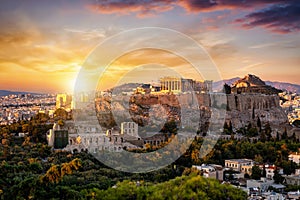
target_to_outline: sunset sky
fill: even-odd
[[[20,91],[49,92],[68,92],[72,91],[77,74],[89,54],[99,43],[112,36],[121,32],[135,28],[148,27],[159,27],[172,29],[184,33],[204,46],[219,70],[222,78],[227,79],[252,73],[260,77],[264,80],[273,80],[300,84],[300,0],[157,0],[142,0],[138,1],[128,0],[56,0],[1,0],[0,11],[0,89]],[[119,69],[129,64],[133,65],[140,62],[133,59],[137,56],[128,55],[131,59],[121,59],[117,62]],[[163,55],[157,51],[148,51],[144,54],[148,56],[154,55],[158,57]],[[107,49],[108,52],[115,49]]]

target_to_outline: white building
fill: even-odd
[[[285,200],[285,199],[284,195],[279,193],[273,192],[264,192],[266,193],[262,193],[261,197],[266,200]]]
[[[274,165],[265,165],[266,174],[266,178],[267,178],[271,180],[273,180],[274,175],[276,170],[277,170],[279,174],[283,175],[283,169],[281,168],[279,168]],[[260,168],[263,169],[263,168],[264,167]]]
[[[261,178],[261,180],[252,180],[254,179],[247,180],[247,187],[249,190],[253,189],[257,189],[261,192],[267,192],[269,188],[273,183],[274,185],[274,181],[270,180],[265,179],[267,178]]]
[[[291,199],[299,199],[300,197],[300,191],[299,190],[295,192],[288,192],[288,198]]]
[[[54,123],[53,128],[48,131],[46,135],[46,138],[48,146],[49,146],[53,147],[54,145],[55,136],[54,133],[55,130],[60,130],[60,126],[56,123]]]
[[[134,122],[122,122],[121,125],[121,135],[129,135],[134,137],[139,138],[138,131],[138,124]]]
[[[203,173],[203,177],[216,179],[222,181],[223,181],[223,177],[224,171],[222,166],[218,165],[212,165],[214,164],[206,165],[204,164],[200,166],[193,165],[192,167],[195,168]]]
[[[289,155],[289,160],[290,160],[296,163],[296,164],[300,164],[300,154],[296,152],[297,153],[293,153]]]
[[[296,169],[295,174],[288,175],[284,175],[282,176],[286,179],[285,180],[284,182],[288,185],[296,185],[300,186],[300,169]]]
[[[64,149],[72,152],[76,151],[78,152],[83,151],[87,151],[90,153],[98,153],[102,151],[121,152],[125,148],[129,149],[132,148],[140,148],[126,141],[130,140],[128,139],[135,138],[133,135],[137,135],[138,129],[137,124],[128,123],[128,122],[123,123],[123,135],[110,129],[105,132],[100,126],[96,117],[92,115],[92,117],[85,118],[89,120],[83,121],[78,121],[72,131],[70,130],[68,131],[73,133],[69,135],[68,146]],[[132,135],[124,134],[128,132]]]
[[[254,166],[254,161],[250,159],[232,159],[228,160],[225,160],[225,167],[228,168],[229,168],[235,171],[246,173],[248,172],[248,170]]]

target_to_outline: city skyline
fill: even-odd
[[[142,27],[161,27],[175,30],[183,33],[195,40],[205,48],[217,66],[223,79],[241,77],[249,73],[254,74],[265,80],[287,82],[300,84],[298,77],[300,70],[299,50],[300,46],[299,22],[300,18],[299,11],[300,7],[299,2],[293,0],[284,2],[276,0],[268,1],[264,0],[246,1],[179,1],[160,0],[156,1],[147,0],[139,1],[95,1],[90,0],[70,2],[66,1],[17,1],[2,1],[0,11],[0,23],[2,27],[0,33],[0,45],[3,50],[0,56],[0,89],[19,91],[46,92],[71,92],[78,72],[85,59],[96,46],[107,38],[126,30]],[[136,55],[133,54],[118,60],[115,67],[121,69],[137,64]],[[163,52],[144,52],[146,62],[148,57],[154,55],[165,60],[166,56]],[[180,59],[177,63],[166,61],[166,65],[180,65]]]

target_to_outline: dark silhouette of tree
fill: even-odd
[[[252,179],[259,180],[262,176],[262,170],[259,168],[260,167],[256,165],[252,167],[252,173],[251,177]]]
[[[262,177],[266,177],[266,171],[265,164],[263,164]]]
[[[245,173],[244,176],[245,179],[250,179],[250,175],[247,173]]]
[[[279,173],[280,172],[276,169],[274,172],[274,174],[273,179],[276,184],[278,184],[283,183],[284,179]]]
[[[225,94],[231,94],[231,87],[227,84],[225,83],[223,87],[223,90]]]
[[[165,123],[164,126],[161,131],[164,133],[175,134],[177,134],[178,129],[177,124],[174,120],[172,120],[170,121]]]
[[[262,126],[260,118],[258,116],[257,121],[257,127],[259,128],[259,132],[261,132],[262,128]]]
[[[229,128],[230,133],[234,132],[233,131],[233,128],[232,123],[233,122],[229,121],[228,130]]]
[[[287,131],[286,127],[284,131],[282,134],[282,135],[281,139],[284,140],[288,139]]]
[[[290,174],[295,173],[295,170],[297,166],[296,163],[295,164],[292,160],[290,161],[284,161],[282,162],[282,166],[284,174],[288,175],[292,175]]]
[[[280,136],[278,131],[276,134],[276,141],[280,141]]]
[[[300,128],[300,120],[296,120],[294,121],[293,121],[292,125],[296,126],[296,127]]]
[[[269,123],[266,123],[266,124],[264,129],[267,141],[270,141],[272,137],[271,132],[272,134],[272,130],[271,127]]]
[[[296,136],[294,131],[292,135],[289,139],[291,139],[289,140],[296,141]]]
[[[267,139],[266,138],[265,132],[261,132],[260,137],[260,141],[262,142],[266,142]]]
[[[63,108],[59,108],[55,110],[54,114],[54,118],[57,120],[67,120],[68,116],[68,112],[64,109]]]
[[[39,113],[34,117],[34,121],[35,120],[39,123],[45,123],[49,120],[49,116],[47,114],[43,113]]]

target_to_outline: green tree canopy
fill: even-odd
[[[256,165],[252,167],[252,173],[251,177],[252,179],[259,180],[262,176],[262,170],[259,168],[260,167]]]

